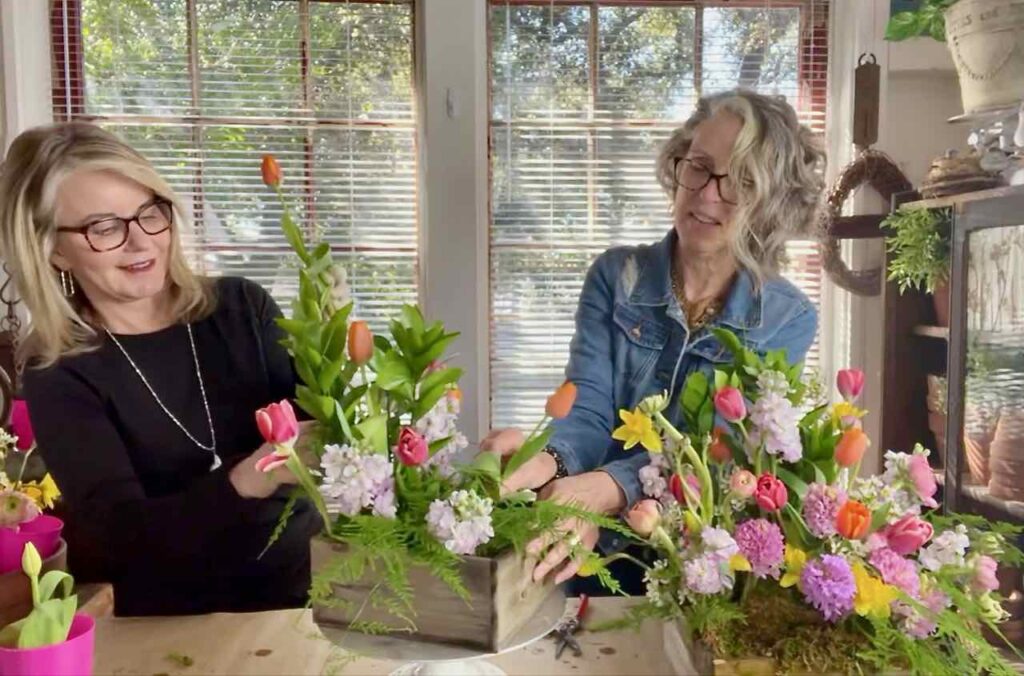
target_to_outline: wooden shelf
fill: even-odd
[[[1006,500],[992,496],[989,492],[988,486],[968,483],[972,480],[969,474],[961,476],[960,489],[961,494],[977,502],[993,507],[1001,514],[1019,519],[1024,519],[1024,502]],[[934,469],[933,473],[937,482],[941,486],[945,486],[945,471],[941,469]]]
[[[971,202],[988,199],[1016,195],[1024,195],[1024,186],[1006,186],[1002,187],[942,197],[918,200],[901,204],[900,209],[933,209],[954,207]]]
[[[929,325],[916,325],[913,330],[914,334],[920,336],[945,340],[948,340],[949,336],[949,328]]]

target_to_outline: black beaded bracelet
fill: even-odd
[[[546,446],[542,451],[552,457],[556,464],[556,470],[551,480],[555,480],[567,477],[568,476],[568,472],[564,462],[559,452],[550,446]]]

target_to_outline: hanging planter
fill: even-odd
[[[891,214],[881,226],[894,234],[886,238],[886,246],[889,253],[888,279],[897,282],[901,294],[908,289],[923,290],[932,295],[935,304],[936,322],[938,326],[949,326],[949,293],[948,282],[950,251],[950,215],[947,209],[901,209]]]

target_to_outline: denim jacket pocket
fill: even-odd
[[[621,357],[621,366],[624,367],[629,377],[629,383],[635,383],[644,377],[654,364],[668,340],[669,334],[665,327],[654,318],[646,315],[641,311],[627,305],[616,303],[613,313],[613,320],[625,342],[620,342],[624,353]]]

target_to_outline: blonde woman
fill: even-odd
[[[813,221],[823,186],[819,170],[825,158],[807,128],[799,124],[794,110],[781,99],[735,89],[701,99],[694,114],[665,144],[657,161],[657,178],[672,201],[673,227],[661,241],[647,246],[613,248],[600,256],[589,270],[581,294],[566,376],[578,386],[578,398],[570,416],[557,422],[548,448],[508,479],[508,489],[541,488],[541,498],[576,501],[591,510],[617,514],[644,496],[638,472],[650,459],[639,449],[627,454],[612,437],[620,409],[632,409],[646,396],[668,390],[674,402],[688,375],[698,369],[710,374],[715,364],[731,359],[709,329],[720,326],[736,332],[745,343],[761,353],[784,348],[791,360],[802,360],[815,338],[816,310],[799,290],[779,276],[788,238],[807,231]],[[583,523],[565,524],[561,541],[533,543],[539,560],[533,575],[538,580],[554,570],[557,582],[573,577],[579,565],[568,560],[570,549],[596,546],[598,529]],[[494,431],[482,446],[508,453],[522,443],[518,431]],[[677,427],[682,424],[679,408],[673,405],[667,410]]]
[[[260,286],[239,278],[205,279],[192,274],[182,254],[183,210],[170,187],[144,158],[112,134],[90,124],[74,122],[29,130],[13,141],[0,173],[0,255],[7,261],[32,320],[24,348],[24,392],[43,458],[63,492],[70,565],[79,578],[112,581],[119,616],[254,610],[303,605],[309,583],[308,536],[317,529],[310,510],[301,503],[282,539],[260,558],[285,503],[280,486],[292,480],[284,471],[268,477],[257,472],[253,462],[271,450],[262,444],[254,420],[255,409],[295,394],[293,370],[274,321],[280,310]]]

